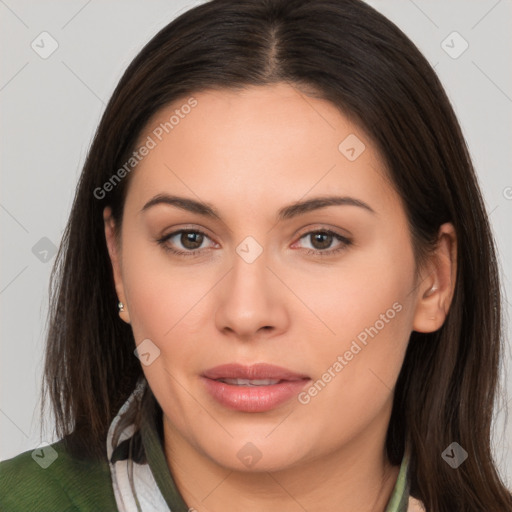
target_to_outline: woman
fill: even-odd
[[[186,12],[158,33],[131,63],[108,104],[86,161],[55,269],[45,375],[61,441],[1,463],[1,510],[252,510],[413,511],[512,511],[512,497],[499,478],[490,450],[491,413],[497,385],[501,343],[499,286],[493,242],[478,185],[459,125],[436,74],[405,35],[380,14],[358,0],[284,0],[248,1],[214,0]]]

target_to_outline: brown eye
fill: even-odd
[[[352,242],[347,238],[339,234],[329,230],[319,230],[315,231],[312,231],[303,235],[300,239],[300,241],[304,240],[309,241],[310,247],[304,246],[303,247],[307,254],[325,256],[332,255],[347,248]]]
[[[324,249],[328,249],[332,243],[334,236],[330,234],[323,232],[318,232],[310,235],[310,239],[314,248],[320,250]]]
[[[204,235],[202,233],[191,231],[182,231],[180,238],[180,242],[185,249],[194,250],[200,248],[204,239]]]
[[[208,246],[204,246],[204,242],[209,240],[213,243],[210,246],[212,249],[215,244],[206,234],[198,230],[191,230],[189,229],[176,231],[157,240],[157,243],[166,251],[181,256],[192,256],[196,255],[204,250],[209,248]]]

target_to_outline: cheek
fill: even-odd
[[[297,293],[327,326],[325,340],[317,352],[322,360],[324,355],[332,356],[332,352],[341,353],[350,348],[351,342],[356,339],[364,343],[375,338],[380,340],[378,344],[374,343],[376,349],[386,344],[396,345],[407,341],[412,323],[413,294],[415,269],[414,255],[407,239],[395,236],[394,243],[388,242],[388,237],[384,235],[376,238],[363,249],[348,252],[338,265],[317,272],[304,275],[295,280]]]
[[[334,332],[320,343],[308,354],[314,374],[314,383],[301,398],[305,408],[304,414],[329,416],[339,428],[344,424],[346,433],[360,429],[379,413],[392,397],[392,391],[401,368],[412,326],[414,309],[413,294],[415,264],[412,250],[408,250],[408,240],[395,244],[376,242],[372,249],[360,254],[340,270],[338,277],[332,276],[328,293],[317,304],[320,315]]]
[[[203,305],[202,300],[214,284],[213,277],[209,271],[200,265],[177,264],[159,247],[146,242],[136,243],[127,238],[123,251],[123,281],[130,310],[130,320],[136,342],[149,338],[158,346],[164,356],[177,334],[197,329]]]

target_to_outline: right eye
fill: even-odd
[[[202,231],[189,229],[182,229],[166,235],[156,242],[161,245],[164,250],[180,256],[194,256],[203,251],[202,245],[205,240],[210,238],[204,233]],[[180,243],[184,250],[176,249],[176,248]]]

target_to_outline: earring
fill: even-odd
[[[431,287],[430,291],[429,289],[425,296],[428,297],[434,293],[434,292],[438,290],[438,288],[435,284]]]
[[[124,305],[120,300],[118,303],[119,312],[124,312]]]

